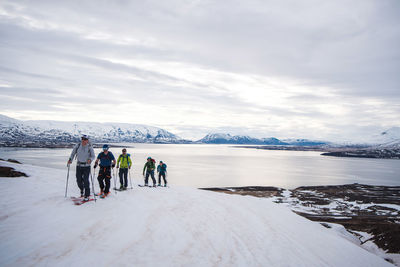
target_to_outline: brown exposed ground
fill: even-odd
[[[4,166],[0,166],[0,177],[27,177],[29,176],[24,173],[17,171],[16,172],[14,168]],[[10,162],[20,164],[22,164],[16,160],[10,159],[7,160],[8,162]],[[6,160],[0,158],[0,161],[6,161]]]

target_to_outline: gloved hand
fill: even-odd
[[[98,165],[98,163],[95,163],[94,168],[95,169]]]
[[[116,167],[115,166],[115,164],[112,164],[112,168]]]

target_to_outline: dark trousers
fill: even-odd
[[[161,184],[161,177],[163,177],[164,182],[165,186],[167,184],[166,175],[165,173],[159,172],[158,177],[158,184]]]
[[[120,185],[124,187],[128,187],[128,168],[120,168],[119,171]]]
[[[90,166],[85,167],[77,166],[76,169],[76,176],[77,184],[81,192],[81,194],[84,193],[85,197],[89,197],[90,195],[90,185],[89,180],[90,170]]]
[[[145,181],[145,185],[148,185],[148,180],[149,176],[151,176],[153,183],[153,185],[156,185],[156,182],[154,174],[154,170],[150,171],[146,171]]]
[[[101,191],[102,191],[106,194],[108,193],[110,189],[111,179],[111,166],[103,167],[100,166],[99,174],[97,179],[98,179],[99,184]]]

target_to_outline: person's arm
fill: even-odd
[[[159,173],[161,168],[161,166],[159,164],[157,167],[157,173]]]
[[[77,152],[78,145],[76,144],[73,149],[70,155],[68,162],[68,164],[71,164]]]
[[[112,168],[114,168],[116,164],[116,161],[114,155],[110,152],[109,152],[111,157],[112,163]]]
[[[145,163],[143,170],[143,175],[144,175],[147,165],[147,163]]]
[[[98,163],[100,158],[100,154],[99,154],[95,162],[94,167],[95,169],[98,165]]]
[[[92,146],[90,146],[89,149],[89,158],[87,162],[88,164],[92,164],[90,163],[95,159],[95,155],[94,150]]]
[[[132,165],[132,159],[131,161],[130,156],[128,156],[128,168],[130,169]]]
[[[122,155],[121,155],[118,157],[117,164],[116,168],[118,169],[120,164]]]

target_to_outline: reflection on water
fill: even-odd
[[[128,148],[128,153],[132,154],[133,166],[132,175],[136,183],[143,183],[142,172],[147,156],[166,162],[168,166],[168,179],[171,185],[182,185],[196,187],[229,186],[242,186],[253,185],[276,186],[287,188],[293,188],[304,185],[323,185],[332,184],[359,183],[383,185],[400,185],[400,160],[345,158],[340,158],[320,156],[320,152],[279,151],[261,150],[241,148],[224,145],[172,145],[150,144],[128,144],[135,148]],[[66,169],[66,165],[71,149],[44,149],[0,148],[0,158],[11,158],[16,159],[24,163],[62,169]],[[110,148],[116,157],[121,153],[121,148]],[[101,151],[95,148],[96,155]]]

